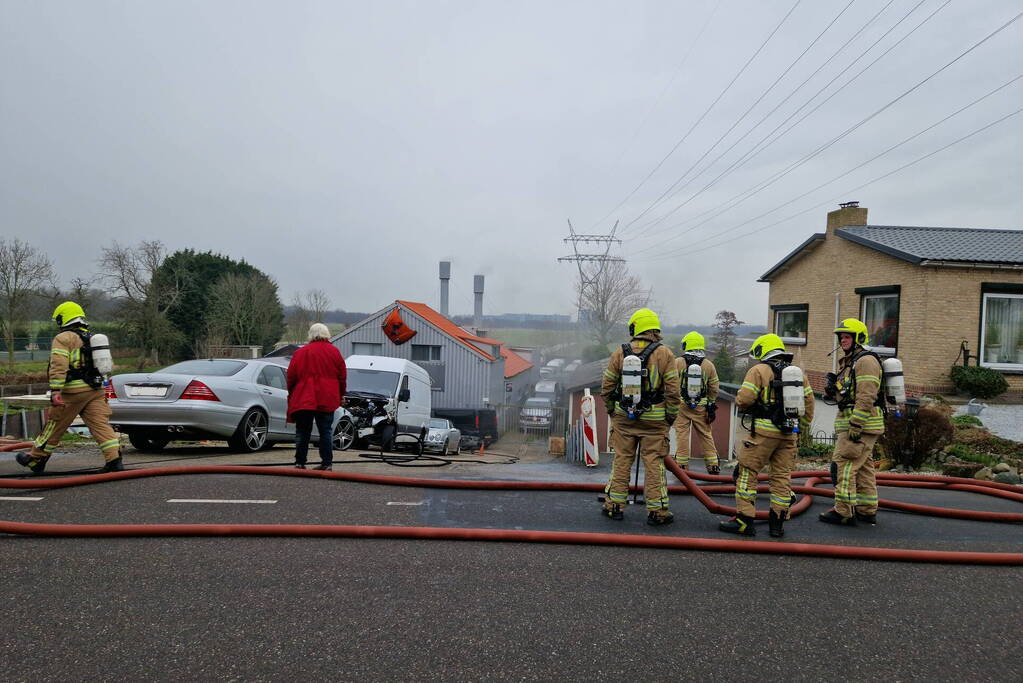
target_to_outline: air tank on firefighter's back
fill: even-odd
[[[109,341],[106,335],[102,334],[92,334],[89,339],[89,343],[91,351],[93,364],[99,373],[108,379],[114,370]]]
[[[686,394],[685,398],[687,404],[690,409],[695,409],[702,389],[702,369],[700,365],[695,363],[688,366],[686,372],[686,383],[685,388]]]
[[[781,374],[782,386],[782,396],[783,408],[786,420],[790,422],[794,433],[799,433],[798,419],[805,414],[805,409],[803,385],[803,375],[800,368],[793,365],[784,367]]]
[[[906,402],[905,383],[904,379],[903,366],[900,360],[896,358],[887,358],[882,362],[882,366],[884,381],[884,389],[886,400],[896,406],[895,417],[901,417],[901,411]]]

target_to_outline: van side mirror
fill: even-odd
[[[410,389],[402,389],[398,395],[398,402],[407,402],[410,398]]]

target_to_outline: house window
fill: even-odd
[[[899,306],[900,292],[887,287],[888,291],[867,293],[861,290],[857,290],[861,295],[861,319],[867,327],[869,336],[869,345],[871,349],[881,355],[895,355],[897,346],[898,336]]]
[[[981,364],[995,369],[1010,370],[1023,370],[1023,294],[999,293],[984,293],[983,298],[981,352]]]
[[[382,343],[352,342],[352,355],[382,355]]]
[[[437,361],[441,360],[441,346],[437,345],[421,345],[413,344],[411,347],[411,361]]]
[[[773,306],[775,316],[774,325],[775,332],[786,344],[806,344],[808,324],[808,305],[801,304],[797,305],[779,305]]]

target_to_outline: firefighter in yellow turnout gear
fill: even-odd
[[[690,456],[690,436],[694,430],[701,447],[701,453],[705,461],[706,469],[709,474],[720,474],[718,455],[710,426],[716,416],[716,401],[719,391],[719,380],[715,364],[706,358],[704,336],[693,330],[683,337],[681,348],[683,355],[676,359],[676,367],[680,377],[681,407],[674,424],[676,435],[676,462],[684,469],[688,468]],[[699,389],[695,391],[691,388],[687,373],[691,364],[700,367]]]
[[[869,341],[867,326],[863,322],[852,318],[844,320],[834,331],[844,355],[839,360],[838,375],[828,374],[825,398],[837,400],[839,410],[834,427],[838,437],[833,457],[832,473],[837,472],[834,508],[818,516],[822,522],[854,526],[857,520],[873,525],[876,521],[878,498],[872,449],[885,428],[884,413],[880,404],[884,399],[881,391],[882,367],[876,355],[864,348]]]
[[[50,456],[76,417],[81,416],[103,454],[105,461],[104,471],[123,471],[118,438],[109,421],[111,411],[99,375],[91,364],[91,356],[85,342],[88,337],[88,329],[83,308],[74,302],[64,302],[57,307],[52,316],[60,331],[52,341],[48,369],[51,403],[46,424],[35,440],[31,452],[15,454],[17,462],[38,474],[42,473]]]
[[[747,371],[736,399],[738,410],[752,417],[751,434],[742,441],[735,474],[736,485],[735,494],[737,512],[736,516],[719,524],[720,531],[750,536],[755,536],[754,520],[756,511],[757,476],[765,466],[769,466],[770,478],[770,499],[769,528],[771,536],[784,536],[783,527],[792,499],[790,474],[796,457],[798,435],[792,427],[808,428],[813,416],[814,400],[812,389],[800,370],[801,386],[795,388],[803,397],[803,415],[798,418],[798,425],[791,424],[791,420],[785,420],[781,407],[785,368],[790,366],[792,354],[787,352],[782,341],[776,334],[766,334],[755,340],[750,350],[750,357],[758,362]]]
[[[645,500],[648,513],[647,523],[653,525],[669,524],[674,520],[669,508],[664,462],[669,453],[668,431],[679,410],[679,377],[673,352],[661,344],[660,323],[656,314],[648,309],[639,309],[631,317],[628,324],[632,342],[613,352],[603,376],[601,394],[611,415],[612,429],[612,447],[615,454],[601,514],[616,520],[622,520],[629,491],[630,471],[638,450],[645,469]]]

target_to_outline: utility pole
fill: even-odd
[[[611,248],[616,244],[621,245],[621,240],[615,237],[616,231],[619,224],[617,220],[608,235],[587,234],[577,234],[569,218],[568,223],[570,235],[562,241],[572,245],[573,255],[558,257],[557,262],[573,262],[577,265],[580,281],[580,294],[577,313],[578,323],[582,321],[583,294],[589,286],[593,284],[602,273],[607,264],[613,262],[625,262],[623,258],[610,255]],[[603,253],[590,253],[580,252],[580,245],[587,249],[591,244],[599,248],[603,244]],[[584,263],[595,263],[599,265],[587,273]]]

